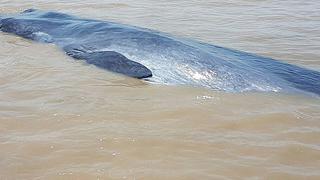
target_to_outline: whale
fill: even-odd
[[[131,77],[145,80],[152,83],[174,85],[184,85],[208,88],[213,90],[229,92],[233,93],[251,91],[274,92],[301,93],[320,95],[320,71],[309,69],[282,61],[245,52],[210,44],[172,35],[154,30],[107,21],[88,19],[53,11],[46,11],[35,9],[29,9],[20,13],[0,15],[0,31],[13,34],[28,39],[44,43],[51,43],[57,45],[69,56],[77,60],[84,61],[99,68]]]

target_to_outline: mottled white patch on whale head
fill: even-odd
[[[43,32],[34,32],[33,34],[32,32],[32,36],[31,34],[32,39],[40,42],[50,43],[54,42],[53,38],[48,34]]]

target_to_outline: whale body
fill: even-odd
[[[152,30],[110,22],[80,18],[62,13],[30,9],[18,14],[0,16],[0,31],[15,34],[22,37],[36,41],[55,44],[65,51],[67,55],[104,69],[136,78],[146,78],[150,81],[157,83],[168,84],[175,84],[197,86],[230,92],[256,91],[293,92],[305,92],[320,95],[320,72],[308,69],[269,58],[231,49],[186,39],[174,37],[170,35]]]

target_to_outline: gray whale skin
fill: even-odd
[[[80,18],[62,13],[30,9],[21,13],[13,15],[0,15],[0,31],[15,34],[22,37],[40,42],[50,43],[54,43],[65,51],[67,55],[104,69],[136,78],[146,78],[150,81],[163,84],[175,84],[205,87],[211,89],[232,92],[255,91],[265,91],[299,93],[304,93],[320,95],[320,72],[308,69],[269,58],[191,40],[173,37],[167,34],[147,29],[110,22]]]

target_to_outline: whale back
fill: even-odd
[[[12,33],[22,37],[37,41],[56,44],[67,53],[66,54],[76,59],[81,59],[86,61],[90,64],[115,72],[138,78],[145,78],[149,77],[149,81],[157,83],[172,84],[180,84],[203,87],[230,92],[257,91],[290,92],[304,92],[320,95],[320,72],[308,69],[269,58],[235,50],[195,41],[187,39],[179,38],[163,33],[147,29],[110,22],[80,18],[62,13],[30,9],[15,15],[0,18],[0,30],[4,32]]]

